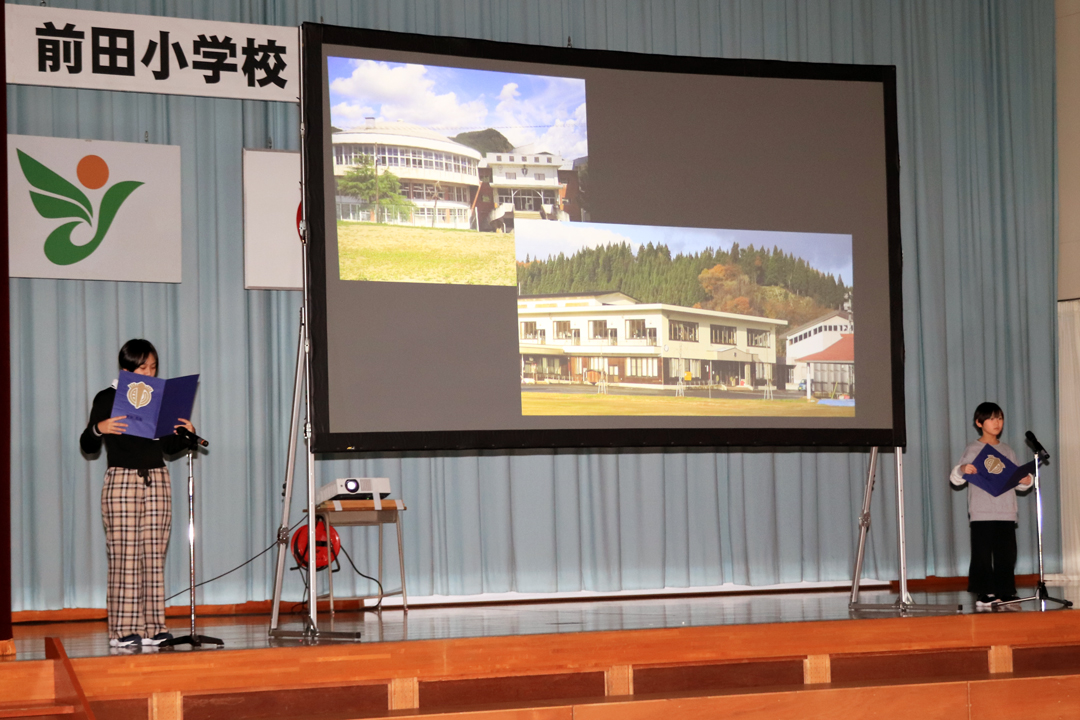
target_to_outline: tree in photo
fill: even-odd
[[[342,176],[337,179],[337,194],[355,198],[366,204],[375,211],[376,220],[391,217],[397,219],[407,215],[409,210],[416,206],[402,194],[399,177],[388,171],[376,174],[371,158],[365,155],[360,158],[359,164],[352,167]]]
[[[767,274],[767,261],[760,256],[750,261],[745,260],[751,253],[743,251],[739,262],[720,264],[702,271],[698,279],[708,296],[698,307],[726,312],[787,320],[791,326],[800,325],[826,313],[830,308],[820,303],[818,296],[800,295],[781,285],[760,285],[745,270]],[[819,271],[812,271],[820,277]]]
[[[531,257],[527,262],[518,264],[518,283],[522,294],[556,294],[593,291],[620,291],[644,303],[660,303],[787,320],[793,326],[809,321],[850,301],[851,289],[839,279],[814,268],[803,259],[774,248],[741,247],[736,242],[729,251],[707,248],[695,253],[673,255],[667,245],[647,243],[634,251],[626,242],[585,248],[569,256],[562,254],[545,258]]]

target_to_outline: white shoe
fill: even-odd
[[[110,639],[109,646],[118,648],[136,646],[140,645],[144,642],[140,635],[136,634],[133,634],[117,639],[116,638]]]

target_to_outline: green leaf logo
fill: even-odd
[[[97,216],[96,232],[90,242],[77,246],[71,239],[72,231],[84,222],[93,227],[94,210],[89,199],[78,187],[21,150],[17,150],[20,166],[29,184],[40,192],[30,191],[31,199],[40,216],[49,219],[76,219],[58,226],[47,238],[44,245],[44,253],[51,262],[58,265],[71,265],[84,259],[94,252],[103,240],[121,206],[134,190],[144,183],[136,181],[121,181],[108,188],[103,196]],[[104,186],[109,176],[109,168],[103,159],[95,155],[87,155],[79,161],[76,172],[80,183],[88,189],[95,190]]]

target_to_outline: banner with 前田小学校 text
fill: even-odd
[[[5,4],[5,42],[7,83],[14,84],[297,102],[299,93],[299,44],[297,28],[146,15],[111,13],[40,6]]]
[[[161,282],[181,282],[181,152],[179,146],[13,135],[8,137],[9,275],[15,277]]]

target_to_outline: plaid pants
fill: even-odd
[[[151,637],[166,630],[165,610],[164,561],[171,529],[171,490],[167,468],[148,469],[150,483],[140,476],[138,470],[122,468],[109,468],[106,473],[101,502],[108,558],[107,610],[110,638],[120,638],[133,634]]]

